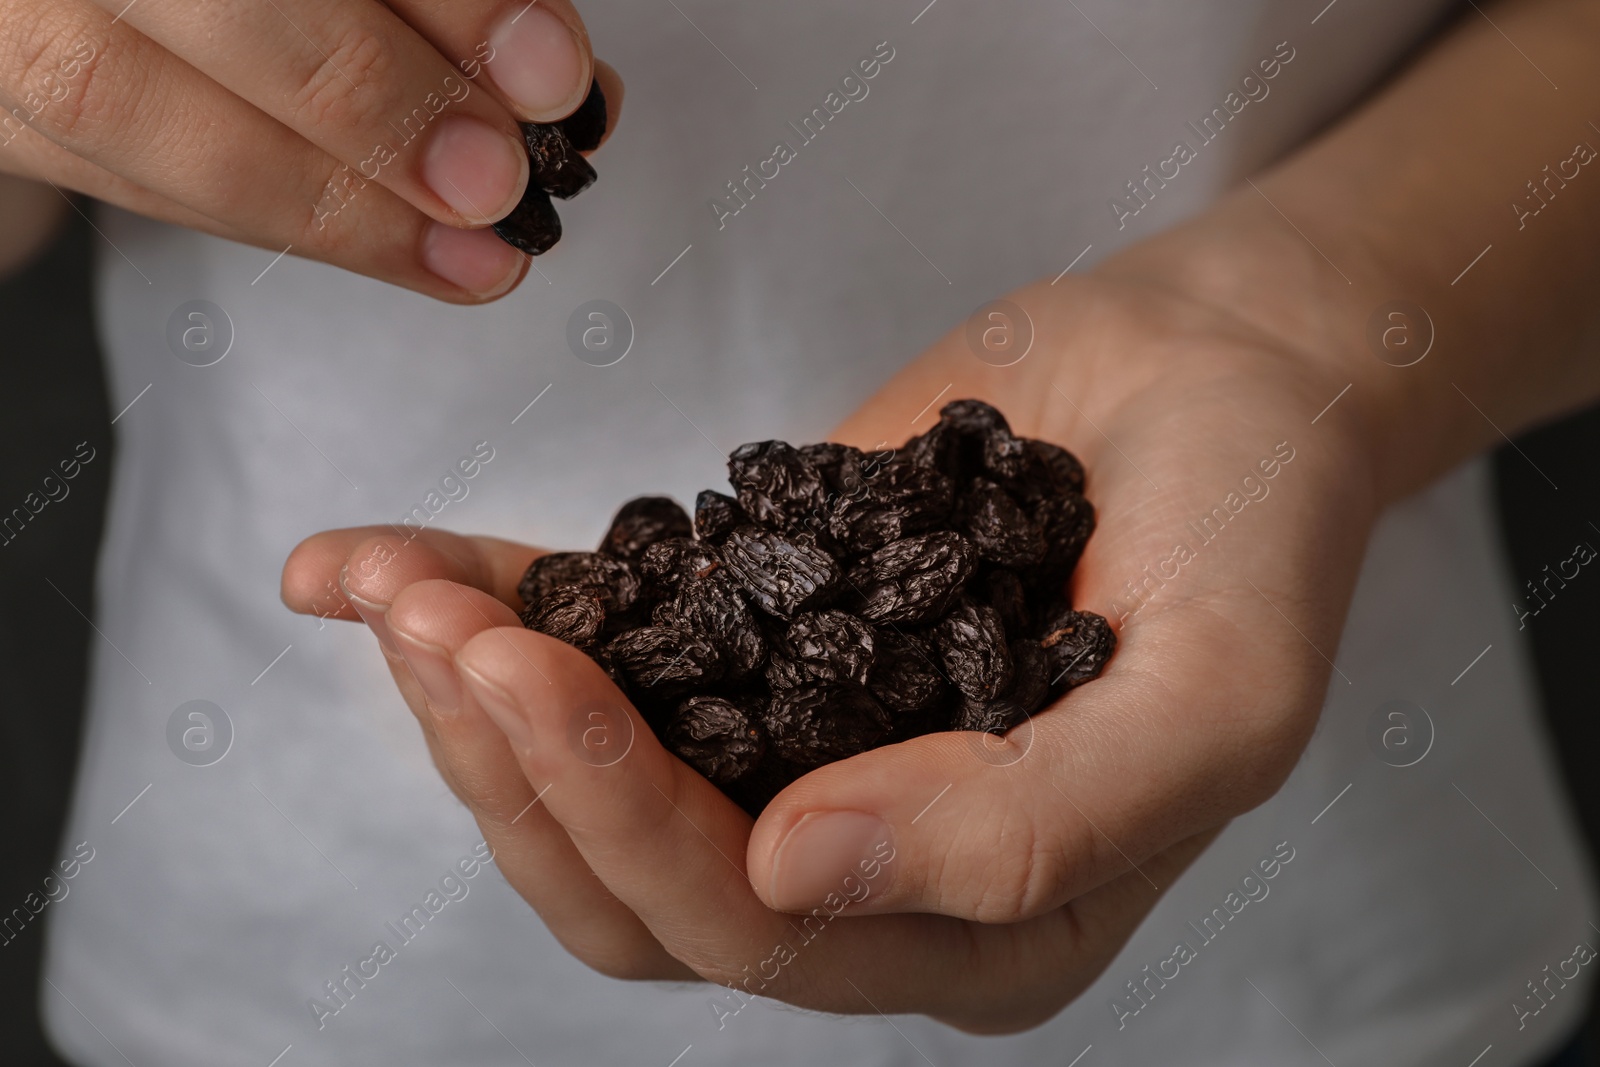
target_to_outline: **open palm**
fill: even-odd
[[[982,397],[1006,412],[1016,432],[1066,445],[1084,461],[1100,522],[1074,578],[1074,606],[1110,616],[1121,643],[1106,672],[1000,740],[979,734],[932,734],[820,768],[789,787],[755,821],[660,746],[605,674],[579,651],[517,625],[515,583],[536,549],[497,540],[428,532],[407,544],[387,526],[319,533],[297,548],[284,569],[284,600],[301,612],[327,607],[316,595],[336,578],[382,639],[396,678],[453,790],[473,809],[504,873],[569,949],[598,970],[623,978],[705,979],[731,987],[721,1010],[734,1013],[751,993],[831,1012],[921,1012],[970,1031],[1012,1031],[1047,1020],[1096,978],[1159,897],[1227,821],[1277,790],[1312,733],[1377,502],[1354,421],[1341,408],[1311,423],[1339,388],[1307,357],[1226,312],[1132,280],[1087,276],[1013,294],[1035,336],[1025,359],[1002,368],[983,361],[960,330],[913,363],[842,426],[835,437],[865,448],[898,442],[926,425],[937,398]]]

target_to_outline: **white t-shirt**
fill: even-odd
[[[298,539],[322,528],[401,519],[422,503],[439,526],[587,548],[623,498],[663,490],[685,499],[723,478],[723,453],[747,439],[815,440],[911,357],[991,297],[1170,226],[1349,106],[1426,32],[1442,0],[1310,2],[880,3],[583,3],[599,48],[630,80],[623,128],[599,157],[600,184],[562,209],[568,235],[515,295],[488,309],[456,309],[295,258],[254,250],[106,210],[98,303],[120,421],[114,497],[102,563],[90,724],[69,840],[95,850],[50,916],[46,1018],[59,1044],[82,1065],[541,1064],[922,1064],[1126,1063],[1285,1064],[1462,1065],[1493,1043],[1493,1064],[1531,1063],[1568,1035],[1584,1004],[1572,986],[1536,1001],[1525,983],[1579,967],[1575,945],[1593,940],[1590,877],[1539,722],[1479,465],[1464,469],[1385,516],[1371,549],[1337,661],[1352,683],[1333,686],[1318,732],[1282,793],[1232,824],[1160,902],[1098,983],[1045,1027],[1004,1039],[969,1038],[924,1019],[831,1018],[760,1001],[718,1028],[711,987],[617,983],[571,959],[491,866],[446,880],[481,841],[468,814],[445,790],[366,630],[289,615],[276,598],[281,562]],[[1390,700],[1412,700],[1431,716],[1432,747],[1415,767],[1385,766],[1367,740],[1372,718]],[[577,359],[566,340],[573,311],[600,298],[625,308],[635,336],[621,363]],[[168,325],[189,301],[210,300],[221,362],[176,358]],[[331,1017],[309,1007],[382,940],[396,955]],[[1196,152],[1134,215],[1126,183],[1170,158],[1180,138]],[[725,183],[764,173],[779,141],[793,152],[734,215]],[[406,939],[396,925],[432,889],[446,902]],[[213,702],[210,755],[178,757],[207,738],[188,701]],[[876,55],[875,77],[842,80]],[[476,451],[476,478],[450,477]]]

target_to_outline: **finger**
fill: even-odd
[[[746,968],[760,964],[781,940],[797,941],[803,921],[768,910],[751,892],[741,863],[750,819],[702,777],[664,750],[634,709],[590,658],[545,635],[518,629],[479,633],[455,657],[466,687],[506,734],[525,774],[532,781],[550,783],[542,801],[607,888],[632,909],[672,955],[712,981],[727,985],[747,980]],[[807,950],[814,968],[844,966],[869,988],[877,989],[904,961],[888,949],[919,918],[891,917],[866,943],[856,944],[837,934]],[[793,1003],[833,1010],[864,1010],[857,998],[797,969],[789,969],[781,992],[768,991]],[[967,938],[949,930],[928,932],[916,942],[930,957],[947,952],[966,953]],[[870,879],[857,875],[814,923],[828,924],[848,897],[870,892]]]
[[[1090,982],[1126,931],[1116,932],[1110,947],[1087,942],[1088,929],[1104,940],[1117,916],[1149,907],[1157,895],[1142,883],[1104,888],[1084,923],[1076,912],[1060,909],[1021,925],[978,926],[941,916],[891,915],[854,918],[900,863],[892,846],[878,850],[845,874],[818,906],[801,915],[778,914],[760,902],[749,887],[742,863],[750,819],[697,774],[665,752],[599,668],[577,650],[527,630],[494,630],[475,635],[456,656],[467,689],[505,732],[528,779],[550,783],[542,801],[601,881],[647,925],[666,950],[712,982],[819,1010],[856,1013],[912,1011],[950,1018],[969,1028],[1015,1029],[1042,1021]],[[741,1006],[736,995],[713,1003],[719,1018]]]
[[[293,612],[343,620],[380,618],[402,589],[416,582],[438,578],[480,589],[515,611],[522,607],[516,588],[529,564],[542,550],[492,537],[465,536],[442,530],[418,530],[406,525],[357,527],[325,531],[308,537],[291,551],[281,575],[280,596]]]
[[[562,829],[540,802],[540,794],[523,773],[504,736],[461,685],[452,658],[474,635],[498,627],[517,627],[517,618],[509,607],[480,590],[441,580],[427,580],[407,586],[396,598],[388,615],[389,630],[399,654],[389,659],[398,684],[424,728],[435,763],[455,794],[472,812],[508,882],[535,908],[564,947],[594,968],[616,977],[687,980],[694,974],[669,955],[639,919],[604,888]]]
[[[243,236],[214,220],[129,181],[69,152],[45,138],[33,129],[20,125],[13,116],[12,124],[0,128],[0,172],[53,185],[68,204],[67,192],[76,192],[158,220],[237,240]]]
[[[1045,913],[1126,872],[1176,841],[1212,828],[1268,798],[1287,775],[1298,747],[1286,733],[1309,728],[1282,715],[1257,715],[1180,681],[1208,676],[1212,647],[1189,636],[1220,625],[1187,609],[1152,618],[1129,630],[1105,674],[1011,732],[1003,744],[984,734],[936,733],[822,768],[787,789],[764,812],[750,840],[749,869],[761,898],[780,910],[804,910],[875,842],[888,838],[903,860],[863,912],[930,912],[986,922],[1015,922]],[[1263,703],[1293,703],[1263,680]],[[1158,661],[1159,675],[1139,665]]]
[[[521,629],[499,629],[479,634],[463,646],[455,660],[467,688],[504,732],[530,780],[550,783],[545,804],[567,830],[580,852],[617,897],[665,926],[686,924],[708,910],[724,918],[706,940],[719,941],[722,934],[743,947],[750,931],[772,928],[776,918],[750,894],[739,859],[750,819],[705,780],[666,752],[604,672],[584,654],[545,635]]]
[[[0,5],[7,31],[0,39],[0,102],[9,117],[8,131],[26,128],[129,183],[215,221],[207,230],[327,262],[457,303],[481,302],[507,293],[527,271],[527,260],[488,231],[466,231],[437,223],[195,70],[125,23],[88,4],[39,7],[12,0]]]
[[[469,81],[486,72],[485,85],[523,122],[551,122],[568,116],[582,103],[597,72],[587,30],[579,14],[568,0],[480,0],[464,3],[459,0],[390,0],[388,7],[453,62]]]
[[[320,3],[315,0],[275,0],[267,5],[243,0],[220,0],[200,8],[190,4],[148,3],[134,5],[122,16],[142,33],[289,129],[438,221],[458,225],[484,225],[504,217],[517,204],[528,181],[528,157],[513,117],[487,94],[476,93],[456,68],[391,10],[375,0]],[[105,9],[121,7],[115,0],[98,0]]]

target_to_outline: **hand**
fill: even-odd
[[[528,260],[483,227],[511,212],[527,184],[529,166],[516,121],[552,121],[574,112],[598,76],[613,120],[623,94],[615,73],[593,59],[585,29],[569,0],[387,0],[229,0],[200,7],[163,0],[0,0],[0,171],[73,189],[155,218],[278,251],[285,249],[453,302],[479,302],[507,293],[525,274]]]
[[[982,396],[1007,412],[1017,432],[1065,444],[1083,459],[1101,522],[1075,577],[1074,605],[1112,616],[1122,641],[1106,672],[998,743],[981,734],[933,734],[821,768],[786,789],[755,822],[659,745],[601,670],[575,649],[515,625],[515,581],[534,549],[426,532],[408,545],[378,529],[321,533],[298,548],[285,566],[285,601],[306,612],[343,567],[349,592],[389,608],[379,627],[394,674],[452,788],[473,810],[509,878],[570,950],[604,973],[630,978],[701,978],[829,1012],[923,1012],[970,1031],[1011,1031],[1047,1020],[1095,978],[1164,890],[1226,821],[1275,793],[1311,735],[1377,500],[1353,405],[1310,422],[1344,384],[1312,337],[1296,346],[1226,309],[1183,295],[1132,256],[1089,278],[1072,277],[1013,295],[1038,329],[1031,355],[1003,370],[978,361],[960,331],[914,363],[840,429],[839,437],[866,449],[901,442],[934,397]],[[1221,530],[1209,542],[1189,520]]]

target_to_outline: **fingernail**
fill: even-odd
[[[845,811],[807,814],[792,828],[777,848],[773,860],[771,890],[773,901],[780,911],[800,911],[824,904],[831,893],[841,900],[864,901],[861,886],[868,886],[867,893],[878,892],[886,885],[887,859],[878,852],[883,847],[888,857],[893,857],[890,829],[881,818],[866,813]]]
[[[531,726],[511,696],[497,685],[489,681],[457,661],[456,667],[468,690],[513,745],[518,748],[530,750],[533,746],[533,735]]]
[[[521,117],[532,122],[559,119],[575,109],[588,86],[583,77],[584,59],[577,37],[556,15],[538,6],[519,7],[508,13],[489,36],[494,58],[487,66],[494,83],[522,111]]]
[[[428,700],[430,706],[439,716],[452,718],[459,714],[462,694],[461,684],[452,659],[442,647],[419,640],[395,628],[392,633],[402,655]]]
[[[390,606],[365,599],[352,592],[347,581],[348,568],[340,570],[339,585],[341,592],[376,637],[383,648],[391,654],[399,655],[393,640],[387,618]]]
[[[443,119],[429,143],[421,165],[421,176],[432,191],[470,223],[490,223],[503,217],[516,205],[528,181],[529,169],[526,148],[522,141],[467,115],[456,115]]]
[[[435,222],[427,227],[421,242],[420,259],[424,267],[442,279],[484,298],[496,297],[508,291],[519,281],[525,269],[523,256],[489,229],[463,230]]]

